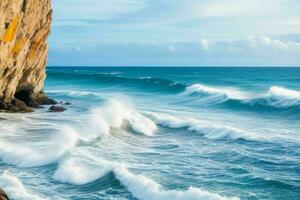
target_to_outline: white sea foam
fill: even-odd
[[[151,79],[153,77],[148,76],[146,77],[139,77],[139,79]]]
[[[61,133],[57,134],[51,141],[41,142],[34,146],[31,146],[28,144],[17,142],[8,142],[0,141],[0,157],[3,162],[21,167],[32,167],[41,166],[57,162],[63,156],[76,145],[77,139],[76,135],[71,128],[66,127],[61,129]]]
[[[94,160],[92,164],[90,163],[82,162],[82,160],[74,160],[74,158],[71,158],[62,162],[59,166],[53,177],[56,180],[67,183],[78,185],[86,184],[94,181],[101,178],[109,172],[113,172],[115,176],[128,190],[135,197],[142,200],[231,200],[235,200],[239,199],[235,197],[231,198],[224,197],[217,194],[212,193],[199,188],[190,187],[189,189],[184,191],[174,190],[165,190],[161,185],[157,183],[153,180],[143,175],[136,175],[130,172],[127,168],[125,164],[117,163],[110,162],[97,159],[97,161]]]
[[[291,99],[296,99],[300,100],[300,91],[292,90],[281,87],[276,86],[272,86],[269,91],[269,93],[270,95],[279,96]]]
[[[146,112],[145,114],[159,125],[171,128],[185,128],[191,131],[197,132],[203,134],[205,138],[212,139],[220,139],[227,138],[235,140],[236,139],[242,139],[254,141],[263,141],[267,139],[254,133],[252,133],[232,127],[223,125],[217,125],[207,122],[188,117],[182,118],[176,117],[168,114],[162,113]]]
[[[270,105],[277,107],[287,107],[295,105],[300,105],[300,91],[292,90],[281,87],[276,86],[272,86],[269,90],[265,98],[267,99]]]
[[[87,124],[80,125],[73,128],[69,127],[59,127],[60,132],[56,134],[49,140],[45,141],[43,140],[35,142],[25,141],[12,141],[0,140],[0,158],[3,162],[21,167],[33,167],[42,166],[57,162],[75,147],[78,140],[79,139],[86,141],[90,141],[98,137],[103,134],[108,134],[112,128],[121,128],[124,122],[128,122],[129,126],[135,131],[151,137],[157,128],[154,122],[136,111],[130,104],[125,104],[115,100],[109,100],[107,103],[91,112],[90,116],[87,116]],[[9,134],[13,135],[15,131],[19,133],[20,129],[9,129]]]
[[[6,171],[1,175],[0,176],[0,188],[1,188],[6,192],[10,199],[19,200],[39,200],[46,199],[30,191],[23,185],[22,181],[18,179],[19,178],[15,176],[7,171]]]
[[[156,129],[156,125],[152,121],[135,110],[132,105],[128,104],[120,103],[122,102],[112,99],[108,101],[102,106],[92,111],[90,123],[90,127],[97,130],[104,134],[109,134],[110,128],[119,128],[127,121],[133,130],[139,133],[141,133],[147,136],[152,136]]]
[[[200,84],[194,84],[188,87],[187,87],[184,93],[184,94],[188,95],[195,94],[202,94],[204,95],[218,97],[223,100],[232,99],[243,99],[247,98],[248,95],[243,92],[236,89],[228,88],[220,88],[207,86]]]
[[[136,175],[132,173],[125,167],[121,165],[114,168],[114,173],[116,177],[132,194],[135,197],[142,200],[237,200],[237,197],[225,197],[199,188],[191,187],[184,191],[176,190],[166,190],[159,184],[153,180],[143,175]]]
[[[237,100],[244,104],[248,104],[252,105],[255,104],[274,107],[278,108],[283,107],[288,107],[296,105],[300,105],[300,91],[298,91],[276,86],[271,86],[268,91],[264,94],[256,94],[256,95],[244,92],[237,89],[227,88],[222,88],[206,86],[201,84],[194,84],[186,88],[186,89],[182,94],[187,95],[199,94],[207,98],[211,102],[216,102],[220,103],[224,102],[228,100]]]
[[[62,160],[59,164],[57,169],[53,177],[56,180],[64,183],[68,183],[76,185],[82,185],[95,181],[109,173],[112,169],[108,162],[103,161],[99,160],[93,162],[89,162],[87,161],[83,158],[67,158],[69,159]]]

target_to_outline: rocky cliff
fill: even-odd
[[[51,0],[0,0],[0,110],[28,112],[32,111],[32,107],[37,107],[42,104],[51,104],[55,102],[44,95],[44,81],[46,77],[45,69],[47,60],[47,38],[50,32],[52,17]]]
[[[6,193],[1,189],[0,190],[0,200],[8,200],[9,199]]]

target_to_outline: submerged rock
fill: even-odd
[[[0,188],[0,200],[9,200],[9,199],[6,193]]]
[[[4,110],[14,112],[32,112],[33,109],[43,104],[56,104],[54,100],[48,98],[44,93],[44,81],[46,77],[45,69],[47,60],[48,49],[47,38],[50,32],[50,28],[52,17],[51,0],[41,0],[37,1],[33,0],[30,1],[26,0],[0,0],[0,87],[0,110]]]
[[[56,105],[52,106],[48,109],[47,113],[48,112],[65,112],[63,111],[68,110],[62,106],[54,106]]]

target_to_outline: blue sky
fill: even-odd
[[[52,33],[49,40],[49,65],[54,66],[184,66],[300,66],[300,0],[53,0],[54,18]]]

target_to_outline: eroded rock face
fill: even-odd
[[[45,69],[47,60],[48,49],[47,44],[47,38],[50,32],[52,17],[51,0],[0,0],[0,110],[19,111],[23,111],[28,112],[33,110],[29,107],[36,107],[42,104],[52,104],[56,102],[46,97],[44,93],[44,81],[46,77]]]

